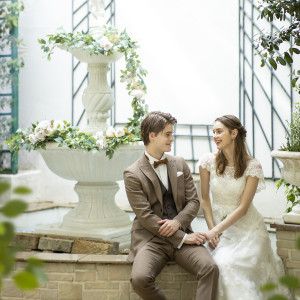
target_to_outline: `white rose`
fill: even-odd
[[[116,130],[116,134],[115,132],[116,137],[121,137],[125,135],[125,131],[123,129],[120,129]]]
[[[100,46],[102,49],[103,47],[105,51],[106,51],[110,50],[113,46],[113,45],[108,39],[105,35],[104,37],[102,37],[99,41]]]
[[[107,143],[105,139],[100,139],[96,141],[96,145],[100,148],[98,149],[104,149],[107,145]]]
[[[143,99],[141,98],[146,94],[141,90],[132,90],[131,92],[131,96],[135,97],[139,99]]]
[[[116,132],[114,128],[110,126],[107,130],[106,133],[107,136],[110,137],[114,137],[114,136]]]
[[[96,131],[95,137],[97,140],[105,138],[104,137],[103,132],[102,131],[98,131],[97,133]]]
[[[30,134],[29,137],[28,136],[30,142],[34,144],[37,142],[37,138],[34,136],[36,135]]]
[[[43,131],[36,131],[34,135],[36,138],[42,141],[46,140],[45,139],[45,135]]]
[[[37,128],[41,128],[46,129],[49,127],[50,127],[50,122],[48,120],[44,120],[40,122],[39,123],[37,126]]]

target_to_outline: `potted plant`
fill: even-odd
[[[291,123],[288,123],[289,127],[289,133],[286,144],[282,146],[279,150],[273,150],[271,153],[272,157],[279,159],[283,163],[283,167],[281,172],[283,178],[278,182],[277,187],[278,189],[283,184],[286,188],[285,192],[289,206],[287,209],[287,214],[284,215],[283,218],[286,223],[293,223],[300,224],[300,107],[299,103],[295,104],[295,109],[292,115],[292,119]]]

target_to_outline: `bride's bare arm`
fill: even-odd
[[[212,229],[215,225],[213,218],[212,211],[211,203],[209,195],[209,189],[210,189],[209,185],[210,177],[210,173],[207,169],[203,168],[201,166],[199,167],[200,179],[201,200],[201,205],[204,215],[207,225],[209,229]]]
[[[256,177],[248,176],[247,179],[245,187],[241,197],[241,201],[239,206],[221,222],[213,228],[208,232],[206,234],[208,240],[210,240],[214,238],[224,231],[224,230],[228,228],[245,215],[254,197],[257,187],[259,179]]]

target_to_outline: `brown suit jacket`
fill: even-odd
[[[175,218],[181,223],[181,228],[172,236],[168,238],[160,236],[158,232],[160,226],[157,222],[162,220],[163,210],[163,196],[157,175],[144,155],[140,159],[133,164],[124,171],[124,179],[127,196],[130,204],[136,215],[133,224],[131,234],[131,248],[128,260],[133,261],[135,256],[144,244],[156,236],[171,243],[176,249],[182,240],[187,229],[192,231],[190,225],[192,221],[197,215],[200,205],[195,186],[188,166],[183,158],[166,155],[168,159],[167,168],[170,181],[172,188],[174,200],[178,214]]]

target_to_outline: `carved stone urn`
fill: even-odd
[[[124,169],[139,158],[144,150],[144,146],[139,143],[128,145],[121,145],[119,149],[115,152],[113,159],[108,159],[103,151],[95,153],[77,149],[70,149],[67,147],[58,147],[56,142],[46,144],[46,150],[39,150],[42,156],[50,170],[57,175],[65,179],[76,180],[75,191],[78,195],[79,201],[76,207],[65,215],[61,224],[56,224],[38,227],[35,231],[38,233],[45,233],[61,235],[90,237],[119,242],[120,248],[128,248],[130,244],[130,236],[131,222],[128,215],[115,204],[115,195],[119,189],[116,180],[122,180]]]
[[[271,156],[280,160],[283,164],[281,172],[283,179],[287,182],[293,185],[300,186],[300,152],[282,151],[278,150],[274,150],[271,152]],[[298,204],[294,206],[291,212],[285,214],[283,217],[284,222],[287,223],[300,224],[300,205]]]

